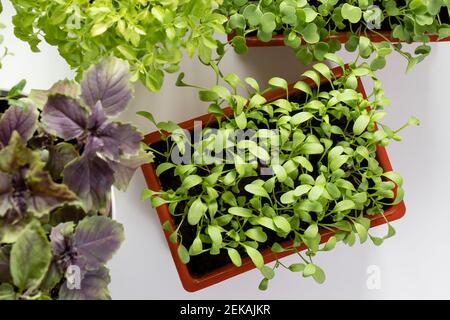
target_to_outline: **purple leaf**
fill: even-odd
[[[21,108],[11,106],[3,115],[0,120],[0,143],[4,146],[8,145],[12,135],[13,131],[17,131],[21,137],[23,143],[24,143],[33,136],[37,126],[37,121],[38,115],[36,109],[30,105],[26,111]]]
[[[105,114],[100,101],[98,101],[94,107],[90,116],[89,116],[87,128],[90,133],[86,142],[85,149],[85,156],[90,157],[96,156],[98,151],[99,153],[102,149],[105,143],[102,141],[101,134],[102,128],[106,126],[107,118]]]
[[[109,123],[98,133],[97,137],[102,140],[102,144],[100,152],[110,159],[117,159],[123,154],[135,154],[139,151],[140,147],[140,143],[143,137],[132,125],[127,124],[113,123]]]
[[[81,84],[82,91],[81,95],[86,104],[90,107],[93,108],[99,100],[101,102],[106,114],[109,116],[115,116],[124,110],[132,96],[132,87],[130,83],[129,66],[127,62],[113,57],[109,57],[104,59],[98,64],[90,68],[85,74]]]
[[[102,151],[104,144],[103,140],[101,138],[94,135],[89,135],[86,142],[85,146],[84,153],[83,155],[88,158],[92,158],[97,156]]]
[[[63,204],[72,202],[76,200],[76,195],[65,186],[67,185],[55,183],[47,172],[43,171],[38,165],[28,170],[25,181],[29,190],[27,200],[27,207],[28,211],[32,212],[35,216],[40,217],[45,214]]]
[[[106,122],[107,121],[107,117],[103,108],[101,101],[98,101],[92,109],[92,111],[88,119],[87,129],[92,132],[96,132],[95,131],[100,129]]]
[[[108,161],[110,165],[114,172],[114,185],[120,190],[124,191],[127,189],[128,185],[136,170],[137,169],[144,164],[152,162],[154,155],[150,153],[142,152],[135,156],[125,158],[125,156],[118,161]]]
[[[64,183],[82,199],[85,205],[86,209],[101,208],[105,206],[111,188],[114,181],[114,174],[107,162],[97,157],[88,158],[84,156],[79,159],[69,163],[63,171]]]
[[[78,101],[72,98],[57,94],[48,97],[48,100],[42,112],[42,120],[45,125],[48,132],[66,140],[70,140],[81,136],[85,130],[87,125],[87,113],[81,106]]]
[[[92,216],[84,219],[79,223],[75,231],[74,238],[74,246],[79,256],[85,259],[87,269],[97,269],[101,266],[107,263],[118,249],[124,239],[124,230],[122,225],[111,219],[103,216]]]
[[[61,287],[59,293],[59,300],[110,300],[111,298],[109,293],[108,286],[110,282],[110,278],[109,271],[106,267],[101,267],[100,269],[92,271],[87,272],[84,276],[79,285],[79,289],[74,286],[68,286],[67,280]]]
[[[11,180],[10,175],[2,172],[0,172],[0,217],[4,216],[9,209],[11,209],[11,203],[9,199],[12,189]]]
[[[68,246],[67,240],[73,236],[74,226],[74,222],[67,222],[59,224],[55,227],[53,227],[51,231],[50,236],[52,251],[55,256],[62,256],[68,250],[67,246]]]

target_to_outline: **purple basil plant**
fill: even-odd
[[[110,299],[108,285],[110,281],[109,271],[105,266],[120,246],[124,238],[123,226],[106,215],[111,195],[112,186],[125,191],[136,169],[153,158],[141,143],[143,135],[132,125],[119,122],[116,118],[126,107],[132,96],[128,64],[116,58],[106,58],[88,70],[80,82],[65,80],[57,83],[47,91],[32,91],[29,96],[15,101],[9,100],[9,105],[0,106],[0,299]]]
[[[118,188],[122,190],[126,188],[135,170],[144,163],[151,161],[152,157],[141,149],[142,134],[133,126],[129,124],[123,124],[114,120],[126,107],[132,96],[128,63],[114,58],[107,58],[87,71],[79,86],[73,83],[64,82],[51,90],[42,111],[42,121],[45,131],[66,141],[77,140],[76,147],[79,156],[66,165],[63,171],[64,183],[82,199],[87,209],[102,207],[106,204],[108,192],[113,184]]]

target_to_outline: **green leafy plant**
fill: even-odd
[[[105,265],[117,250],[124,238],[122,226],[111,219],[111,188],[113,184],[124,191],[135,170],[142,164],[152,160],[152,155],[141,146],[142,135],[131,125],[119,123],[111,118],[124,110],[132,94],[129,78],[128,63],[114,58],[108,58],[87,70],[80,84],[67,80],[58,82],[48,91],[33,90],[28,97],[19,97],[17,87],[1,101],[0,118],[0,299],[110,299],[108,285],[110,281],[109,272]]]
[[[156,1],[142,0],[119,1],[103,0],[90,1],[78,0],[49,1],[45,0],[11,0],[18,14],[13,19],[16,36],[29,43],[33,51],[38,51],[38,43],[44,38],[49,44],[57,46],[62,57],[81,74],[92,64],[98,62],[101,57],[113,55],[127,60],[132,67],[132,80],[141,80],[149,90],[158,91],[163,83],[164,72],[177,72],[182,56],[183,47],[191,57],[197,53],[202,62],[208,63],[213,51],[222,48],[213,37],[214,32],[224,33],[223,24],[227,18],[212,11],[221,1],[215,0],[160,0]]]
[[[339,32],[347,32],[348,39],[345,45],[346,49],[351,52],[358,51],[360,57],[366,59],[373,57],[371,65],[372,70],[382,69],[386,63],[385,57],[395,50],[408,60],[408,70],[421,61],[430,53],[431,48],[428,44],[431,35],[436,35],[442,39],[450,36],[450,27],[448,17],[450,2],[446,0],[429,1],[423,0],[409,0],[403,1],[385,0],[381,1],[363,0],[345,1],[329,0],[317,1],[295,0],[271,0],[249,1],[225,0],[219,12],[229,17],[226,27],[228,33],[236,32],[236,36],[231,41],[237,52],[242,53],[247,50],[245,39],[247,35],[255,33],[259,40],[266,42],[270,40],[274,34],[282,34],[286,45],[292,47],[295,51],[296,56],[303,64],[309,64],[314,61],[323,61],[326,53],[333,53],[341,49],[341,44],[337,36]],[[385,31],[394,39],[409,43],[413,42],[420,42],[413,55],[403,49],[400,43],[395,44],[386,36]],[[372,42],[371,34],[386,40],[379,43]],[[441,13],[446,13],[446,22],[441,19]]]
[[[143,199],[150,199],[153,206],[167,205],[175,223],[175,230],[168,221],[164,225],[165,230],[171,232],[170,240],[179,245],[178,253],[182,262],[189,263],[197,255],[227,255],[229,261],[241,267],[243,256],[249,256],[264,277],[259,289],[266,289],[275,269],[283,267],[322,283],[325,279],[324,271],[312,261],[316,253],[332,250],[338,241],[352,245],[359,239],[362,244],[369,238],[377,245],[395,233],[390,224],[387,235],[382,238],[369,235],[370,216],[383,215],[386,208],[401,201],[403,196],[402,179],[398,173],[383,170],[376,157],[377,145],[386,145],[392,140],[400,140],[398,133],[407,126],[419,123],[413,118],[403,127],[395,131],[384,125],[375,124],[387,114],[382,109],[388,102],[378,80],[365,62],[361,66],[352,65],[347,69],[337,56],[327,55],[342,66],[343,75],[337,78],[325,64],[319,63],[303,74],[303,79],[294,84],[294,89],[290,89],[284,79],[276,77],[269,80],[269,91],[275,88],[282,91],[281,97],[270,101],[254,79],[246,78],[244,82],[233,73],[221,78],[228,84],[229,89],[218,82],[214,87],[200,90],[200,99],[211,103],[209,111],[216,115],[217,123],[208,125],[193,136],[173,123],[155,123],[161,131],[162,141],[149,147],[156,153],[156,172],[162,184],[162,191],[145,190],[142,195]],[[287,266],[278,260],[272,268],[265,265],[261,252],[268,247],[275,253],[290,251],[297,253],[301,262]],[[358,90],[358,79],[364,75],[373,79],[374,92],[367,98]],[[336,230],[335,234],[322,246],[320,230]],[[237,94],[239,88],[247,90],[251,93],[248,98]],[[187,87],[182,74],[177,84]],[[307,246],[306,254],[297,250],[302,245]],[[225,104],[232,108],[227,112],[219,107]],[[147,113],[140,113],[153,121],[153,117]],[[239,133],[245,132],[244,138],[238,139]],[[291,247],[284,246],[289,239],[292,243]],[[277,153],[272,153],[273,146],[277,146]]]

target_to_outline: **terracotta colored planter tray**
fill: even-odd
[[[182,283],[183,287],[188,291],[193,292],[215,284],[255,268],[254,265],[248,256],[242,258],[242,267],[237,267],[230,262],[230,263],[213,271],[200,276],[192,275],[186,265],[182,263],[177,253],[178,245],[173,243],[169,240],[170,232],[165,232],[165,236]],[[377,226],[400,218],[404,216],[406,210],[403,202],[385,209],[384,215],[367,216],[371,221],[371,227]],[[161,191],[161,183],[156,173],[156,168],[155,164],[146,164],[142,168],[148,187],[154,191]],[[204,127],[216,123],[216,119],[214,115],[210,114],[205,115],[180,123],[179,126],[192,132],[195,121],[201,121]],[[377,145],[377,159],[385,172],[392,171],[392,167],[385,148]],[[173,230],[175,228],[174,221],[167,204],[163,204],[156,209],[161,223],[162,224],[169,220]],[[261,251],[265,262],[265,264],[294,253],[292,251],[288,251],[281,253],[273,253],[270,248]],[[268,102],[287,97],[284,90],[275,89],[268,92],[264,95]],[[161,141],[161,133],[158,130],[145,136],[144,142],[149,145],[155,144]],[[334,231],[326,230],[321,230],[321,242],[326,242],[334,233]],[[337,78],[342,76],[342,68],[338,68],[333,69],[334,76]],[[365,96],[364,88],[360,79],[357,90]],[[281,245],[286,248],[292,245],[292,241],[286,241]],[[299,92],[290,85],[289,90],[290,95]],[[310,79],[302,79],[312,87],[316,86]],[[225,114],[230,115],[234,112],[229,108],[224,108]],[[298,250],[306,250],[303,244]],[[323,78],[321,83],[325,83],[327,80]]]

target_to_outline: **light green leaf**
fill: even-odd
[[[295,83],[294,88],[299,90],[310,95],[312,95],[312,92],[310,87],[306,82],[302,81],[299,81]]]
[[[265,242],[267,241],[267,236],[265,232],[263,231],[261,227],[253,227],[255,228],[248,229],[244,234],[253,240],[264,243]]]
[[[272,87],[276,87],[285,89],[286,91],[288,88],[288,83],[284,79],[277,77],[273,77],[275,78],[271,78],[268,82]]]
[[[313,118],[313,115],[309,112],[303,112],[305,111],[297,113],[291,118],[291,124],[295,126],[296,126]]]
[[[210,237],[213,243],[217,245],[221,245],[222,243],[222,238],[221,231],[220,227],[211,225],[210,224],[207,228],[207,233]]]
[[[397,186],[402,186],[403,184],[403,180],[402,176],[399,173],[391,171],[389,172],[382,173],[384,174],[382,175],[386,177],[389,179],[394,182]]]
[[[286,171],[282,166],[278,164],[275,164],[271,166],[279,182],[284,182],[287,178],[288,177]]]
[[[294,263],[296,264],[291,264],[288,268],[290,271],[295,272],[303,272],[305,268],[306,265],[303,263]]]
[[[177,252],[180,259],[183,264],[187,264],[190,260],[190,256],[188,251],[184,245],[180,244],[178,246]]]
[[[247,218],[253,217],[252,210],[246,208],[238,207],[232,207],[228,209],[228,212],[233,215],[242,217]]]
[[[317,224],[312,224],[305,230],[304,235],[305,237],[309,239],[313,239],[317,236],[319,229]]]
[[[243,245],[247,253],[251,259],[252,261],[258,269],[262,269],[264,266],[264,261],[263,257],[259,251],[247,245]]]
[[[267,192],[262,186],[258,186],[254,184],[248,184],[244,187],[246,191],[257,196],[263,197],[270,198],[269,194]]]
[[[370,117],[368,115],[364,114],[363,114],[358,117],[353,126],[353,133],[356,135],[361,135],[366,129],[370,121]]]
[[[190,175],[184,179],[182,183],[181,188],[185,188],[183,189],[188,190],[197,185],[201,184],[203,180],[200,176],[196,175]]]
[[[360,243],[364,243],[367,239],[368,235],[367,229],[362,225],[358,223],[354,223],[354,228],[355,226],[356,232],[357,232],[360,239]]]
[[[331,82],[332,78],[331,72],[329,67],[326,65],[322,63],[318,63],[318,64],[313,65],[313,68],[317,71],[329,81]]]
[[[352,23],[357,23],[361,20],[362,16],[362,10],[358,7],[348,4],[350,3],[345,3],[342,7],[342,9],[341,13],[343,18],[348,20]]]
[[[295,191],[291,190],[283,194],[280,198],[281,203],[286,204],[294,203],[297,199],[296,194],[295,196]]]
[[[297,163],[299,164],[309,172],[312,172],[314,170],[312,165],[310,161],[306,158],[301,156],[298,156],[292,159],[292,160]]]
[[[352,209],[355,207],[355,203],[351,200],[343,200],[339,202],[338,202],[334,208],[333,211],[336,212],[341,212]]]
[[[326,279],[325,273],[324,272],[321,268],[316,265],[316,269],[313,275],[312,276],[315,281],[320,284],[324,283]]]
[[[317,87],[320,87],[321,79],[319,74],[315,71],[311,70],[307,70],[307,71],[303,73],[303,77],[304,76],[313,80]]]
[[[244,130],[246,128],[247,124],[247,120],[246,116],[244,112],[243,112],[236,116],[235,117],[236,125],[237,125],[239,129]]]
[[[329,238],[322,250],[325,251],[329,251],[335,248],[336,244],[337,244],[337,240],[335,236],[333,236]]]
[[[23,230],[12,248],[10,260],[11,274],[15,285],[22,291],[26,289],[32,290],[37,288],[45,276],[51,261],[51,246],[44,231],[39,222],[33,221]]]
[[[99,24],[95,24],[91,29],[90,33],[92,37],[95,37],[100,35],[104,33],[108,30],[108,26],[106,24],[102,23],[97,23]]]
[[[307,155],[316,154],[320,154],[324,152],[324,148],[320,143],[316,143],[312,142],[310,143],[304,143],[299,149],[299,153]]]
[[[314,275],[316,271],[316,266],[312,263],[310,263],[306,265],[303,271],[303,275],[304,277],[308,277]]]
[[[188,214],[188,223],[191,225],[197,225],[201,219],[204,215],[207,209],[207,207],[202,201],[200,197],[199,197],[192,203],[189,209]]]
[[[261,272],[266,279],[270,280],[274,278],[275,274],[273,269],[267,266],[262,266],[264,267],[260,269]]]
[[[196,255],[200,254],[203,249],[203,244],[200,238],[198,237],[196,237],[193,241],[189,250],[189,255],[195,256]]]
[[[313,186],[309,192],[308,197],[311,201],[315,201],[319,199],[322,195],[325,190],[324,186],[322,185],[315,185],[317,186]]]
[[[310,44],[314,44],[318,42],[319,42],[320,38],[320,34],[319,36],[317,25],[314,23],[308,23],[304,29],[302,30],[302,34],[305,41]]]
[[[261,91],[260,90],[258,83],[255,79],[250,77],[246,77],[245,80],[245,82],[257,92]]]
[[[166,162],[167,163],[162,163],[157,167],[156,172],[157,176],[159,176],[164,172],[170,169],[175,167],[176,166],[175,164]]]
[[[291,231],[291,226],[288,220],[285,218],[281,216],[277,216],[273,218],[273,219],[275,226],[283,231],[283,232],[288,233]]]
[[[243,264],[242,263],[241,257],[239,253],[236,249],[231,248],[227,248],[227,251],[228,255],[235,266],[239,267]]]

